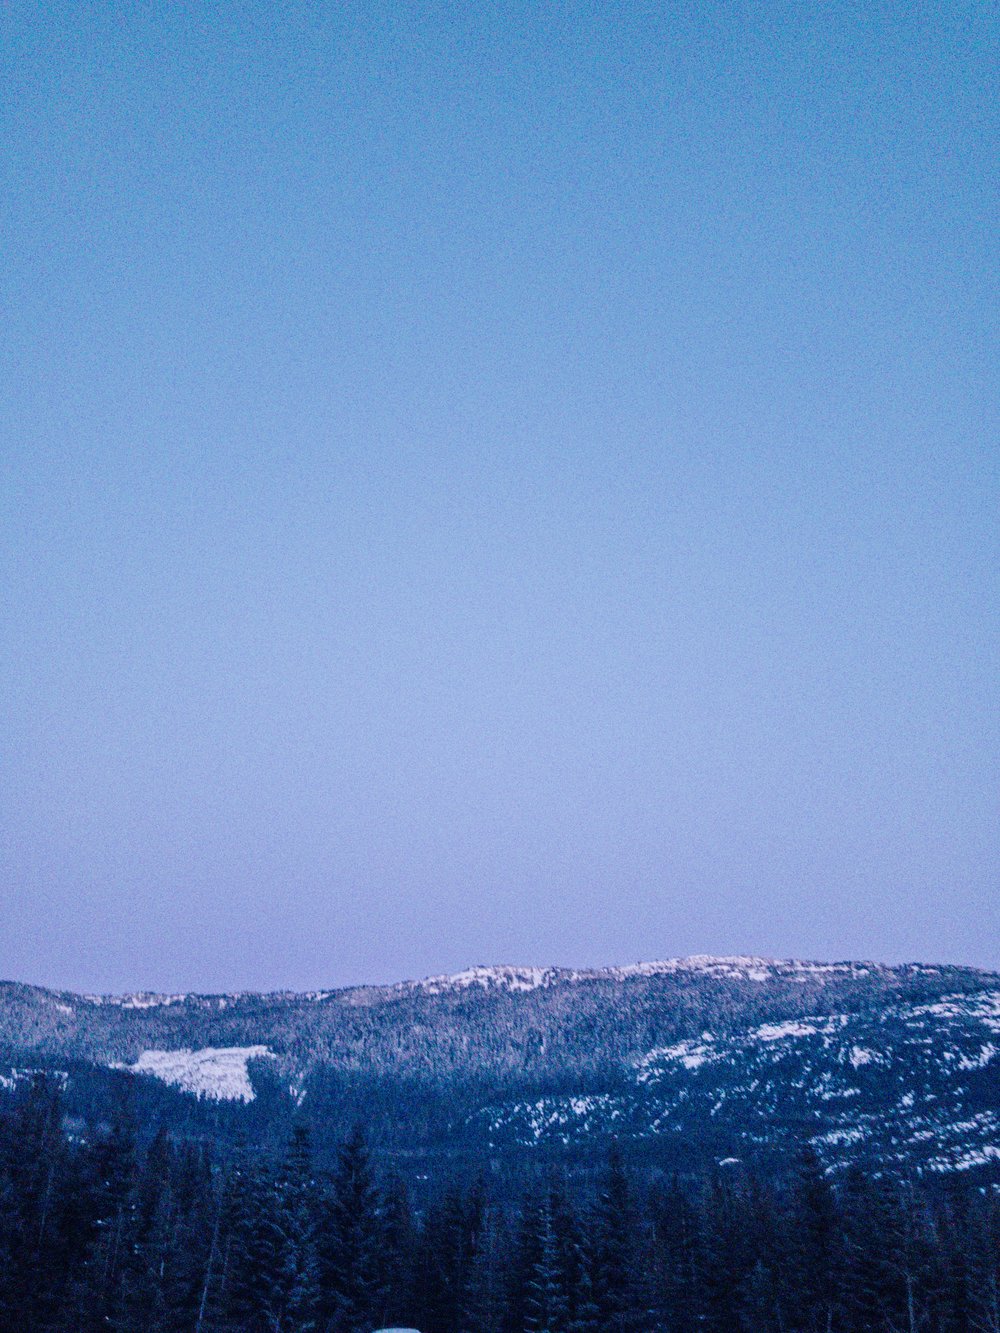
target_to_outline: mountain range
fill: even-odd
[[[63,1082],[72,1115],[104,1114],[114,1098],[131,1097],[141,1117],[212,1135],[278,1135],[296,1119],[309,1123],[320,1146],[360,1119],[379,1143],[412,1170],[443,1154],[511,1161],[587,1158],[611,1138],[667,1170],[744,1162],[776,1168],[803,1143],[810,1143],[832,1173],[858,1161],[882,1168],[1000,1182],[1000,974],[965,967],[698,957],[604,969],[485,967],[419,981],[301,993],[79,995],[11,982],[0,983],[0,1087],[12,1090],[35,1070],[48,1070]]]

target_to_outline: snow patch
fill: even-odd
[[[684,957],[632,964],[607,969],[604,974],[619,980],[634,977],[653,977],[688,972],[698,972],[719,976],[737,977],[757,981],[767,980],[776,964],[773,960],[748,956],[728,956],[694,955]]]
[[[961,1019],[976,1018],[993,1031],[1000,1032],[1000,990],[988,990],[970,994],[951,994],[934,1003],[914,1007],[911,1011],[912,1016],[919,1017],[926,1015]]]
[[[998,1050],[997,1046],[991,1042],[986,1042],[981,1045],[978,1051],[974,1054],[961,1055],[956,1062],[956,1067],[961,1070],[969,1070],[981,1068],[992,1061]]]
[[[430,994],[439,994],[478,986],[485,990],[496,989],[517,992],[525,992],[535,990],[568,975],[573,976],[554,968],[499,966],[476,966],[457,973],[430,977],[421,981],[399,983],[393,990],[420,990]]]
[[[824,1134],[813,1137],[812,1142],[832,1146],[844,1146],[854,1144],[863,1140],[866,1134],[865,1128],[860,1126],[835,1129]]]
[[[1000,1147],[987,1143],[981,1147],[969,1149],[950,1156],[939,1156],[931,1159],[928,1163],[929,1169],[936,1172],[965,1171],[980,1166],[984,1166],[993,1161],[1000,1161]]]
[[[661,1071],[656,1067],[666,1061],[678,1063],[687,1069],[694,1070],[717,1058],[717,1054],[713,1047],[711,1034],[704,1033],[700,1042],[688,1040],[670,1046],[653,1049],[641,1058],[636,1081],[645,1082],[655,1078]]]
[[[140,1074],[147,1074],[181,1090],[217,1100],[253,1101],[255,1095],[249,1077],[247,1065],[250,1059],[273,1057],[273,1053],[264,1045],[245,1047],[162,1050],[144,1050],[131,1066],[115,1066]]]
[[[878,1052],[855,1044],[850,1050],[848,1057],[850,1063],[855,1069],[873,1063],[883,1063],[882,1058]]]
[[[63,1070],[57,1070],[32,1067],[8,1067],[6,1073],[0,1073],[0,1087],[8,1091],[14,1091],[23,1083],[31,1081],[34,1077],[43,1077],[64,1089],[68,1082],[68,1072]]]
[[[96,1006],[112,1006],[124,1009],[142,1010],[173,1005],[185,1002],[188,998],[188,994],[162,994],[147,992],[138,992],[124,995],[104,995],[86,994],[81,997],[86,1002]]]
[[[758,1040],[768,1042],[780,1040],[791,1037],[818,1035],[819,1029],[810,1022],[799,1020],[791,1020],[778,1024],[763,1024],[750,1034]]]

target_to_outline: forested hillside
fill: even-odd
[[[536,1158],[585,1166],[615,1137],[658,1170],[703,1171],[727,1156],[778,1174],[801,1143],[808,1142],[831,1170],[843,1171],[852,1163],[1000,1181],[1000,976],[968,968],[698,958],[598,971],[490,968],[400,985],[297,994],[80,996],[10,983],[0,986],[0,1081],[13,1088],[37,1067],[60,1075],[70,1117],[106,1119],[127,1084],[144,1135],[159,1126],[226,1145],[245,1138],[274,1147],[285,1140],[293,1123],[308,1124],[319,1163],[328,1164],[346,1127],[363,1117],[375,1145],[413,1179],[442,1159],[515,1163]]]
[[[783,1182],[766,1181],[732,1163],[683,1180],[639,1170],[613,1146],[585,1182],[554,1169],[536,1172],[516,1197],[508,1197],[483,1161],[480,1173],[440,1172],[415,1203],[385,1157],[370,1153],[359,1130],[343,1139],[329,1171],[316,1167],[307,1130],[299,1126],[274,1157],[246,1149],[222,1153],[160,1132],[142,1146],[126,1110],[105,1125],[66,1135],[59,1083],[38,1076],[0,1096],[0,1327],[27,1333],[362,1333],[395,1323],[434,1333],[762,1333],[995,1333],[1000,1327],[1000,1195],[967,1187],[957,1178],[927,1182],[850,1170],[833,1182],[811,1150],[797,1153]]]

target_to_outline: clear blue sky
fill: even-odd
[[[307,987],[412,976],[482,962],[597,964],[697,952],[1000,962],[998,765],[997,13],[984,3],[177,3],[10,2],[2,14],[2,534],[0,975],[81,989]]]

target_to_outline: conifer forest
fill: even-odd
[[[408,1184],[367,1144],[363,1127],[347,1131],[329,1167],[316,1167],[306,1126],[296,1126],[281,1151],[265,1154],[245,1144],[229,1150],[167,1132],[141,1133],[124,1105],[112,1120],[67,1131],[59,1082],[40,1076],[3,1095],[0,1105],[0,1328],[26,1333],[359,1333],[397,1326],[433,1333],[808,1333],[994,1333],[1000,1330],[1000,1194],[949,1180],[873,1174],[855,1167],[832,1177],[806,1146],[777,1178],[760,1178],[735,1161],[702,1176],[668,1177],[637,1166],[612,1142],[591,1171],[538,1170],[515,1179],[483,1162],[482,1169]]]

